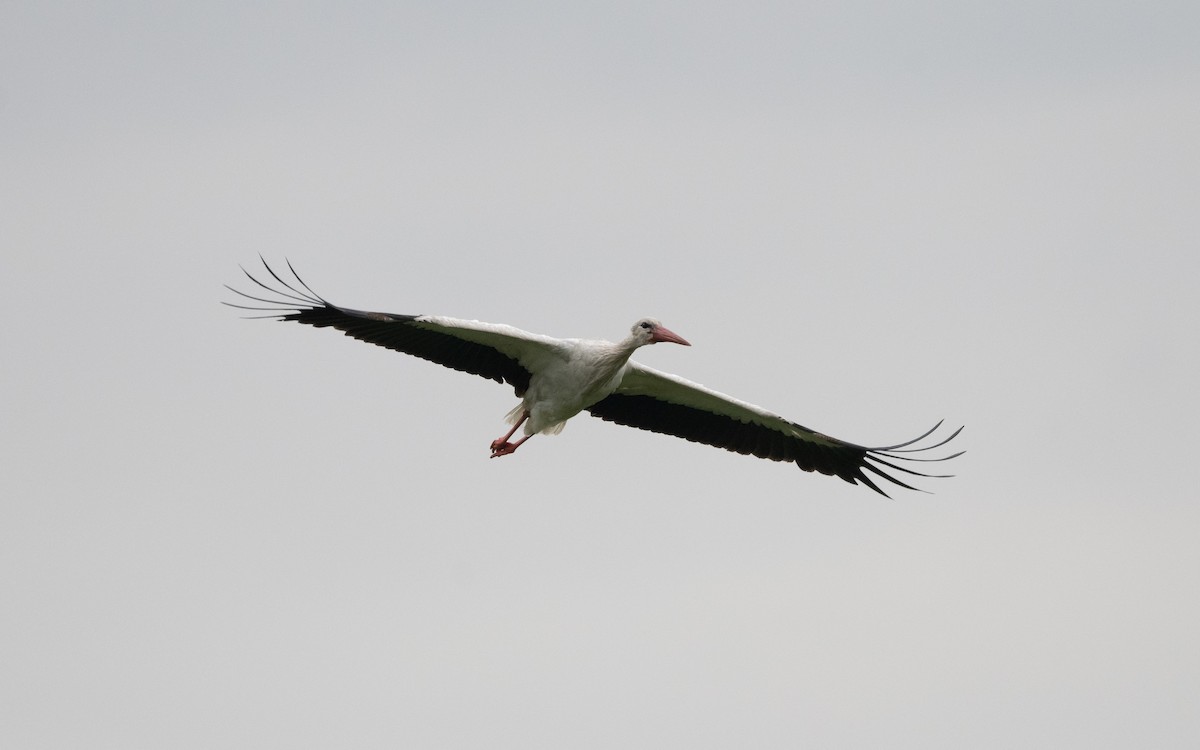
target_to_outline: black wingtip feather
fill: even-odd
[[[933,444],[917,447],[912,447],[931,435],[943,424],[945,420],[939,420],[934,426],[918,437],[889,447],[865,449],[861,460],[859,479],[866,480],[862,470],[869,471],[886,480],[903,488],[930,494],[927,490],[915,487],[901,480],[884,469],[919,477],[933,479],[950,478],[954,476],[950,474],[934,474],[920,471],[895,463],[900,461],[923,462],[942,462],[961,456],[966,451],[961,451],[945,456],[934,457],[906,455],[901,454],[922,453],[942,447],[959,435],[965,427],[960,426],[947,437]],[[876,487],[872,487],[882,494],[887,495]]]

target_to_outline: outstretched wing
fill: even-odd
[[[839,477],[851,483],[861,483],[886,496],[868,473],[904,488],[916,489],[887,471],[923,477],[944,477],[949,475],[928,474],[898,465],[896,461],[944,461],[962,454],[931,458],[911,455],[943,446],[960,433],[961,427],[946,438],[927,446],[913,447],[939,428],[942,421],[918,438],[892,446],[869,448],[838,440],[783,418],[771,412],[678,377],[631,362],[621,384],[615,392],[587,409],[592,415],[611,422],[671,435],[740,453],[777,461],[795,462],[801,469]]]
[[[563,356],[561,342],[557,339],[530,333],[510,326],[438,316],[393,314],[355,310],[331,304],[312,291],[287,263],[293,281],[287,281],[263,260],[263,266],[271,278],[263,281],[242,268],[249,280],[265,291],[253,295],[226,285],[232,291],[254,304],[223,303],[233,307],[269,313],[260,317],[296,322],[317,327],[331,327],[359,340],[422,358],[444,366],[512,385],[519,397],[528,388],[531,374],[549,359]]]

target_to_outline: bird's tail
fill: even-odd
[[[523,400],[505,415],[505,421],[509,424],[516,424],[524,413],[527,406]],[[542,428],[538,433],[545,435],[556,435],[562,432],[566,424],[566,419]],[[530,435],[529,425],[527,422],[525,430],[525,434]]]

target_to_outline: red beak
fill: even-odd
[[[652,343],[665,342],[675,343],[686,346],[690,346],[689,342],[677,334],[662,326],[656,326],[652,332],[651,339]]]

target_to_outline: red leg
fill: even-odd
[[[507,455],[512,453],[531,436],[526,435],[514,443],[508,442],[509,440],[529,417],[529,412],[525,410],[509,432],[503,436],[495,440],[491,444],[491,458]]]

